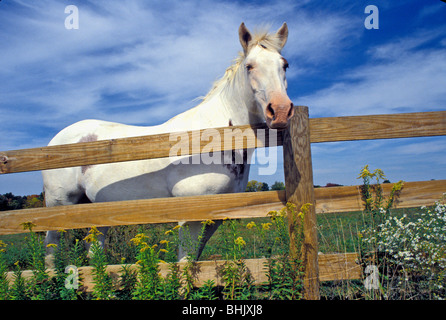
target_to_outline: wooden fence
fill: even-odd
[[[273,191],[253,193],[238,193],[175,198],[164,198],[103,203],[83,204],[59,207],[29,209],[0,212],[0,234],[22,233],[20,223],[29,221],[37,225],[34,231],[40,231],[81,228],[94,226],[109,226],[187,221],[199,221],[209,219],[265,217],[268,211],[281,209],[287,201],[295,203],[299,207],[305,203],[314,203],[305,219],[305,253],[306,273],[304,281],[306,299],[315,299],[319,298],[319,281],[360,278],[361,270],[355,262],[356,254],[318,254],[316,214],[362,210],[361,192],[358,186],[349,187],[313,188],[311,153],[310,143],[361,140],[437,136],[446,135],[446,111],[384,115],[319,118],[308,119],[308,107],[295,107],[295,114],[288,129],[278,135],[277,145],[283,145],[286,191]],[[175,141],[170,140],[170,133],[156,135],[80,143],[29,149],[0,152],[0,174],[40,170],[167,157]],[[399,208],[432,205],[446,190],[446,180],[406,183],[397,204]],[[269,139],[258,139],[256,133],[258,129],[266,129],[265,125],[217,128],[222,135],[227,130],[232,130],[234,137],[232,145],[222,145],[220,150],[268,147]],[[202,270],[197,284],[216,276],[211,268],[222,261],[204,261],[199,263]],[[247,263],[259,284],[264,276],[262,271],[263,259],[248,259]],[[189,132],[189,154],[201,153],[209,141],[201,141],[200,148],[193,148],[192,137],[201,136],[202,131]],[[88,266],[80,269],[85,273],[85,282],[90,282]],[[252,131],[256,139],[244,139],[246,130]],[[109,266],[110,272],[115,273],[119,266]],[[392,185],[384,185],[384,192],[389,192]]]

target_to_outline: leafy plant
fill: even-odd
[[[52,297],[51,283],[49,275],[46,271],[45,262],[45,247],[44,249],[43,241],[32,229],[35,225],[30,222],[27,222],[22,224],[24,230],[29,230],[29,241],[27,242],[29,253],[30,251],[29,263],[33,271],[33,276],[30,280],[31,298],[34,300],[50,300]]]
[[[7,246],[4,242],[0,240],[0,300],[8,300],[9,298],[9,286],[7,278],[7,269],[6,260],[4,254],[6,251],[6,246]]]
[[[133,293],[135,289],[137,281],[137,272],[136,270],[132,270],[131,265],[127,264],[123,264],[120,279],[120,284],[121,288],[120,289],[116,294],[116,298],[120,300],[131,300],[133,297]]]
[[[157,244],[151,245],[147,243],[147,236],[144,234],[139,234],[131,240],[139,249],[139,252],[137,256],[138,274],[138,281],[134,295],[134,299],[143,300],[149,300],[158,299],[161,295],[161,278],[159,274],[160,271],[159,266],[160,259],[159,258],[160,249],[157,249],[158,245]]]
[[[12,300],[29,300],[28,296],[26,292],[26,288],[25,279],[23,278],[21,269],[18,262],[15,265],[15,269],[13,274],[13,278],[14,278],[13,284],[10,290],[10,296]]]
[[[310,204],[304,204],[298,214],[295,204],[287,203],[286,207],[278,211],[272,211],[267,215],[270,215],[272,223],[276,230],[276,234],[273,252],[277,253],[269,259],[265,266],[267,271],[269,293],[267,298],[271,299],[288,299],[293,300],[302,298],[303,280],[304,271],[303,258],[304,224],[303,222],[305,215],[308,211]],[[294,243],[291,247],[289,229],[295,229]],[[296,252],[291,252],[291,248],[295,248]]]
[[[224,283],[223,294],[226,299],[235,300],[245,300],[251,298],[253,291],[253,278],[242,256],[243,250],[246,245],[246,242],[238,232],[237,225],[238,224],[237,220],[233,220],[225,219],[223,222],[223,240],[227,249],[225,257],[226,261],[220,271],[220,274]]]
[[[98,300],[110,300],[114,298],[114,293],[113,289],[112,280],[110,276],[106,271],[107,265],[107,261],[106,256],[102,247],[98,240],[98,236],[103,234],[95,227],[92,227],[89,232],[88,236],[84,240],[91,244],[90,248],[91,256],[91,263],[93,267],[93,281],[95,285],[93,291],[93,297]]]

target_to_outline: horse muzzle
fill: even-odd
[[[266,118],[266,122],[269,128],[272,129],[282,130],[286,128],[290,119],[294,114],[294,107],[292,102],[288,99],[289,100],[284,103],[277,104],[269,103],[265,111]]]

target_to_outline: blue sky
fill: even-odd
[[[240,50],[237,31],[242,20],[252,31],[257,25],[269,24],[274,31],[286,20],[289,27],[289,40],[282,53],[290,63],[288,74],[288,92],[295,105],[308,105],[311,117],[359,115],[446,110],[446,4],[441,1],[232,1],[114,1],[5,0],[0,2],[0,151],[44,146],[63,128],[77,121],[90,118],[139,125],[158,124],[195,105],[195,98],[206,94],[214,81],[220,77]],[[402,179],[407,181],[446,179],[446,137],[423,138],[316,144],[312,146],[315,184],[324,185],[329,182],[350,185],[358,184],[357,174],[365,164],[384,170],[391,181]],[[42,192],[41,172],[0,176],[0,193],[29,194]],[[379,8],[379,29],[368,30],[364,27],[365,7],[371,4]],[[64,23],[67,15],[64,10],[69,3],[79,8],[79,30],[66,30]],[[277,148],[278,172],[273,176],[259,176],[254,165],[250,178],[270,183],[283,179],[281,148]]]

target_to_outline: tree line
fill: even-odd
[[[44,201],[44,196],[43,192],[38,195],[16,196],[11,193],[7,193],[0,196],[0,211],[4,211],[22,209],[32,208],[43,207],[45,206]]]

